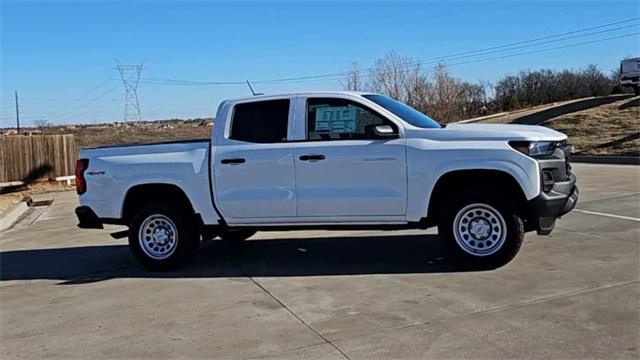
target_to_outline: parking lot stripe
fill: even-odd
[[[621,219],[634,221],[639,222],[640,222],[640,218],[637,218],[619,215],[604,213],[585,210],[579,209],[574,209],[574,212],[575,211],[587,214],[602,216]]]

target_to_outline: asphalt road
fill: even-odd
[[[259,233],[250,241],[234,246],[215,241],[203,245],[196,261],[184,270],[171,273],[149,273],[134,263],[124,240],[112,240],[108,230],[77,230],[72,212],[76,202],[74,193],[54,194],[54,205],[33,211],[14,228],[0,235],[0,349],[2,359],[33,358],[256,358],[327,359],[454,358],[639,358],[640,318],[639,320],[640,166],[575,165],[582,194],[578,209],[561,219],[552,235],[543,238],[529,233],[519,255],[509,264],[494,271],[456,272],[446,263],[434,231],[368,232],[332,232],[312,231]]]

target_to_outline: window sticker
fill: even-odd
[[[342,133],[355,133],[356,127],[356,120],[357,108],[352,106],[335,107],[325,106],[316,108],[315,127],[315,133],[322,133],[338,134]]]

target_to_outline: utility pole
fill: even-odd
[[[20,134],[20,124],[19,111],[18,94],[16,89],[15,91],[15,102],[16,116],[17,130],[17,134]]]
[[[143,67],[143,62],[138,65],[126,65],[118,64],[115,69],[119,72],[125,89],[124,120],[125,126],[126,128],[129,120],[140,121],[142,120],[140,107],[137,93],[137,89]]]

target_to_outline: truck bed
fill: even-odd
[[[81,150],[79,157],[83,159],[89,159],[89,165],[85,174],[88,191],[80,200],[80,204],[91,204],[98,216],[106,218],[120,218],[122,213],[123,200],[131,189],[142,184],[166,184],[173,185],[182,190],[192,203],[194,210],[202,216],[203,220],[215,223],[218,219],[213,209],[209,189],[209,159],[210,143],[209,139],[164,142],[152,144],[137,144],[91,148]],[[153,200],[162,201],[162,198]]]

